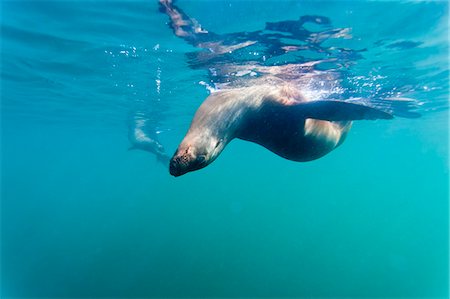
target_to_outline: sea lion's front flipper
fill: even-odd
[[[344,100],[323,100],[299,103],[296,107],[303,117],[322,120],[335,121],[367,120],[384,119],[392,119],[394,116],[398,116],[410,118],[415,118],[420,116],[419,113],[411,111],[414,107],[415,100],[405,99],[372,99],[354,98],[356,99]]]

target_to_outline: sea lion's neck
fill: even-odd
[[[196,113],[188,133],[188,135],[200,135],[207,136],[221,140],[227,143],[237,136],[238,132],[242,129],[246,121],[247,115],[249,111],[255,109],[255,99],[251,100],[248,98],[248,94],[239,89],[233,89],[231,90],[226,90],[213,93],[205,100]]]

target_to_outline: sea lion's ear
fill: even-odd
[[[392,119],[395,115],[410,118],[415,118],[420,116],[419,113],[411,111],[414,107],[414,100],[397,100],[385,99],[381,100],[371,99],[371,100],[359,98],[344,101],[342,100],[323,100],[299,103],[299,104],[293,106],[302,117],[322,120],[333,121],[369,120],[382,119]]]

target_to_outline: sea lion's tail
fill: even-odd
[[[305,102],[295,105],[303,117],[322,120],[335,121],[369,120],[382,119],[391,119],[396,116],[408,118],[416,118],[421,116],[417,111],[413,111],[417,109],[418,102],[412,99],[406,98],[368,99],[364,98],[354,98],[347,100],[324,100]]]

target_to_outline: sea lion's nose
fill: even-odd
[[[181,175],[180,166],[179,168],[180,162],[180,158],[178,157],[173,157],[170,162],[169,166],[169,170],[170,174],[176,177]]]

